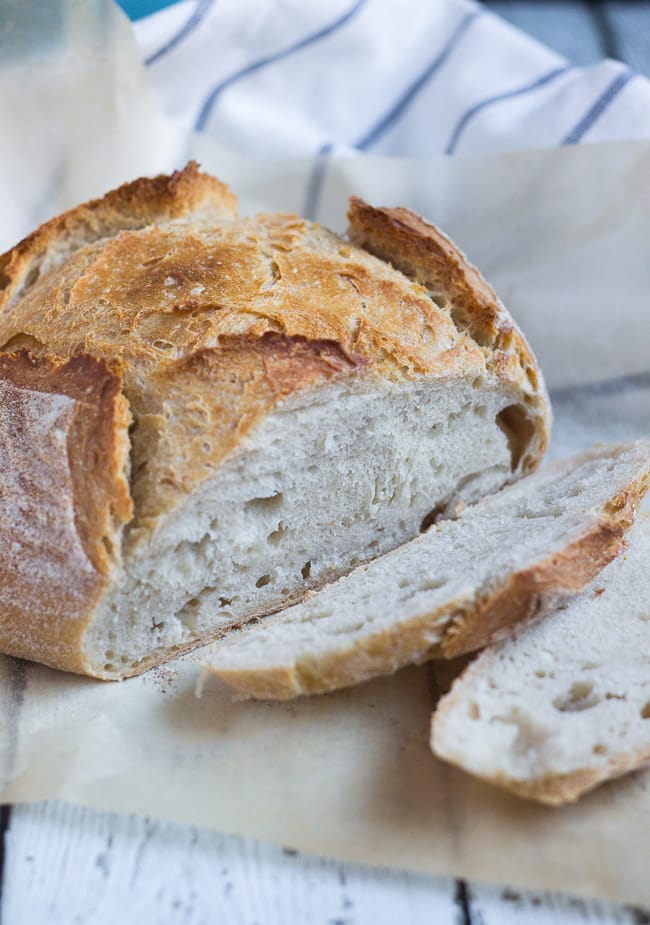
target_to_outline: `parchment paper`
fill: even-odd
[[[650,772],[605,785],[572,808],[544,809],[484,785],[434,759],[427,746],[430,713],[436,696],[430,668],[409,669],[351,690],[288,704],[236,702],[213,680],[195,697],[198,668],[190,657],[123,683],[101,683],[0,657],[0,799],[15,802],[57,797],[104,810],[143,813],[273,840],[296,848],[371,863],[506,882],[533,888],[550,888],[650,905],[647,859],[650,846]],[[12,201],[1,230],[6,242],[38,220],[131,174],[157,170],[194,155],[241,193],[243,209],[303,210],[306,203],[326,224],[343,229],[346,197],[352,191],[378,203],[411,205],[446,228],[492,281],[529,336],[547,375],[557,414],[551,456],[564,455],[594,442],[650,434],[650,322],[649,317],[650,145],[640,143],[565,149],[482,159],[403,161],[360,158],[344,163],[248,161],[209,146],[205,139],[179,138],[153,114],[126,22],[109,4],[87,3],[85,29],[102,28],[103,44],[120,66],[91,67],[70,53],[79,37],[72,29],[51,56],[64,55],[48,73],[68,88],[85,79],[87,89],[58,105],[57,119],[70,126],[71,142],[57,129],[59,172],[45,144],[22,163],[10,140],[47,138],[52,117],[31,92],[8,115],[0,144],[0,187],[4,201]],[[21,77],[21,63],[0,56],[0,89],[15,92]],[[86,157],[81,169],[74,153],[81,119],[85,125]],[[33,185],[49,166],[51,183],[37,203]],[[92,149],[102,142],[104,154],[95,161]]]

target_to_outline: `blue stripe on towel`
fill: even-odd
[[[554,69],[533,81],[523,86],[491,96],[475,104],[462,115],[454,129],[445,150],[445,154],[452,154],[455,150],[461,135],[470,121],[482,110],[496,103],[527,94],[547,84],[570,70],[570,66],[566,65]]]
[[[364,151],[377,141],[401,116],[415,97],[426,84],[436,71],[441,68],[472,23],[485,10],[477,9],[467,14],[456,27],[442,49],[426,69],[409,87],[385,115],[361,138],[356,142],[355,147]]]
[[[594,124],[615,98],[633,77],[635,73],[626,70],[617,76],[569,133],[563,139],[562,144],[573,144],[578,143]]]
[[[176,34],[162,47],[151,55],[145,61],[145,65],[149,66],[179,45],[188,35],[192,33],[201,22],[212,5],[215,0],[198,0],[197,4],[193,12],[186,22]]]
[[[216,102],[223,91],[236,82],[254,73],[271,64],[281,60],[302,49],[329,36],[343,26],[359,12],[367,0],[356,0],[352,7],[344,14],[332,23],[307,36],[288,48],[254,62],[224,80],[212,89],[202,106],[195,123],[195,130],[200,132],[204,129]]]
[[[313,167],[307,183],[305,198],[302,214],[308,219],[315,221],[317,216],[320,200],[321,191],[325,177],[326,167],[327,160],[333,149],[332,143],[326,143],[319,149],[317,159]]]

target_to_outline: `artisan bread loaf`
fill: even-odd
[[[294,215],[237,216],[234,196],[192,164],[172,176],[137,181],[51,221],[0,259],[0,343],[2,387],[9,398],[0,409],[0,569],[4,594],[0,611],[0,651],[108,679],[131,675],[255,617],[274,612],[351,569],[411,539],[440,512],[471,502],[534,469],[546,448],[550,408],[535,360],[511,318],[479,274],[441,233],[406,210],[375,209],[355,199],[350,210],[351,242]]]
[[[637,503],[647,489],[650,466],[650,443],[640,442],[614,447],[601,447],[542,470],[465,510],[457,520],[443,520],[408,544],[360,568],[296,606],[219,641],[204,666],[242,693],[258,698],[281,699],[332,690],[435,657],[452,657],[482,647],[517,623],[542,612],[567,595],[581,590],[621,549],[623,534],[632,522]]]
[[[473,774],[529,798],[552,805],[571,802],[603,780],[624,774],[650,760],[650,516],[642,514],[629,534],[630,547],[614,561],[575,600],[532,625],[523,627],[510,639],[485,651],[474,661],[439,704],[432,721],[432,748],[437,755]]]

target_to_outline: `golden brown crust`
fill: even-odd
[[[432,224],[406,208],[374,208],[357,197],[351,197],[348,215],[351,239],[372,253],[389,262],[423,287],[438,305],[445,306],[459,330],[467,330],[476,342],[489,350],[488,366],[506,381],[516,381],[527,398],[526,416],[530,421],[535,432],[534,439],[527,441],[526,451],[521,458],[522,472],[529,473],[537,467],[547,448],[550,425],[550,405],[541,374],[527,342],[506,311],[494,291],[451,240]]]
[[[127,478],[129,409],[121,393],[121,378],[102,361],[83,355],[67,361],[21,352],[0,357],[0,642],[2,652],[73,670],[86,669],[78,652],[81,635],[120,555],[121,529],[133,513]]]
[[[224,433],[244,435],[288,395],[323,383],[301,368],[308,354],[295,350],[276,370],[274,388],[258,379],[260,350],[269,352],[270,336],[281,334],[298,342],[335,343],[344,355],[358,358],[349,373],[386,379],[480,377],[488,370],[490,352],[458,330],[447,312],[432,302],[422,288],[368,253],[293,215],[270,215],[247,219],[201,222],[193,214],[191,224],[176,220],[125,231],[85,245],[35,280],[23,296],[0,311],[0,343],[11,348],[24,342],[63,355],[87,352],[120,365],[126,394],[137,424],[133,437],[134,493],[137,525],[153,528],[152,517],[164,515],[179,496],[177,473],[182,471],[182,492],[188,492],[211,474],[236,444],[232,441],[210,441],[214,455],[188,457],[187,448],[195,433],[179,412],[188,399],[205,424]],[[236,358],[230,340],[243,337],[250,346],[237,350],[237,376],[260,387],[247,386],[248,403],[231,401],[236,388],[222,365]],[[173,470],[169,482],[156,481],[149,458],[164,460],[165,468]],[[525,403],[517,374],[510,378],[514,406]],[[537,437],[517,421],[513,431],[524,434],[526,448]],[[203,178],[195,172],[183,179],[182,189]],[[213,358],[209,365],[199,359],[207,349]],[[495,376],[486,387],[501,388]],[[279,376],[286,378],[286,387],[279,387]]]
[[[0,256],[0,311],[12,298],[21,293],[26,278],[38,277],[42,263],[53,246],[57,249],[56,262],[61,263],[83,244],[89,244],[114,234],[117,230],[142,228],[153,223],[176,218],[189,211],[201,212],[204,208],[224,218],[236,215],[236,198],[222,183],[210,176],[199,172],[197,163],[191,160],[183,170],[151,178],[139,178],[107,193],[104,197],[87,202],[57,216],[42,225],[6,253]]]
[[[34,353],[71,357],[87,354],[101,359],[122,376],[124,399],[115,394],[112,415],[116,453],[126,453],[126,399],[133,414],[132,452],[134,515],[129,527],[129,543],[136,543],[217,468],[263,418],[302,391],[317,390],[338,377],[362,377],[378,381],[478,379],[523,412],[504,419],[503,428],[513,446],[514,477],[536,463],[546,442],[545,400],[533,364],[524,376],[518,353],[507,346],[519,336],[504,312],[493,322],[485,285],[476,271],[464,278],[468,291],[476,287],[483,327],[498,324],[495,347],[485,347],[479,327],[465,329],[418,284],[367,251],[293,215],[274,215],[237,219],[234,197],[218,182],[192,164],[170,176],[138,180],[46,223],[0,259],[0,353],[27,347]],[[78,514],[80,533],[96,566],[102,569],[102,550],[89,539],[103,531],[95,521],[85,524]],[[455,249],[450,245],[440,259],[450,261],[450,279],[457,276]]]
[[[509,575],[487,595],[449,601],[433,611],[416,616],[360,638],[356,645],[322,656],[302,657],[291,665],[246,669],[231,669],[206,663],[205,667],[241,693],[260,699],[287,700],[298,696],[321,693],[356,684],[374,677],[391,673],[405,665],[424,662],[436,657],[454,658],[487,645],[493,638],[539,612],[548,601],[555,602],[560,595],[580,592],[624,547],[623,535],[633,522],[638,504],[648,488],[648,472],[616,495],[604,508],[602,518],[560,553],[551,555],[531,567]]]

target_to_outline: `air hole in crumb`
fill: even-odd
[[[311,571],[311,564],[312,566],[311,559],[304,564],[301,570],[302,577],[306,580],[310,577]]]
[[[111,649],[110,649],[105,652],[105,656],[108,660],[112,661],[115,657],[115,652]]]
[[[469,706],[469,715],[472,720],[476,720],[480,719],[480,710],[478,704],[475,702],[471,702]]]
[[[283,502],[283,492],[278,492],[270,496],[254,498],[246,502],[246,508],[261,513],[274,511],[281,507]]]
[[[517,469],[524,453],[528,448],[535,434],[535,426],[532,420],[528,417],[527,410],[522,405],[514,404],[505,408],[497,414],[495,420],[497,425],[506,437],[511,456],[511,468],[513,472]]]
[[[115,666],[113,664],[109,663],[105,663],[103,667],[105,672],[112,672],[115,670]]]
[[[278,545],[289,530],[281,523],[280,523],[276,530],[272,531],[268,536],[268,542],[273,545]]]
[[[271,580],[271,577],[268,573],[259,577],[256,582],[256,587],[260,588],[269,584]]]
[[[432,578],[427,580],[426,580],[418,587],[418,591],[423,592],[435,590],[442,588],[447,582],[447,578]]]
[[[650,701],[649,701],[642,707],[641,712],[641,714],[640,714],[643,719],[650,718]]]
[[[200,605],[200,601],[199,598],[193,598],[189,600],[185,606],[188,606],[194,608],[198,607]]]
[[[409,579],[405,578],[401,578],[398,584],[398,587],[403,589],[409,587],[410,583],[411,583]]]
[[[561,712],[577,712],[591,708],[599,703],[601,699],[599,695],[594,692],[594,685],[588,682],[581,681],[574,682],[566,695],[556,698],[553,702],[553,706]]]
[[[538,670],[536,671],[535,672],[535,676],[538,678],[545,678],[547,673],[543,670]]]
[[[606,754],[608,750],[606,745],[601,744],[596,744],[591,751],[595,754]]]
[[[444,510],[444,505],[438,505],[430,511],[423,519],[420,526],[420,532],[422,533],[428,530],[436,521],[439,516]]]
[[[228,606],[232,604],[232,599],[230,599],[223,597],[219,597],[219,601],[220,607],[224,607]]]
[[[642,622],[649,622],[650,620],[650,614],[639,614],[638,617]]]

